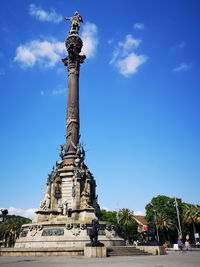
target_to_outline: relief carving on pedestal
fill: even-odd
[[[37,233],[37,232],[42,230],[43,228],[43,226],[41,225],[31,225],[33,226],[29,226],[29,229],[31,233],[30,234],[33,238]]]
[[[68,223],[70,224],[66,224],[66,228],[67,230],[71,230],[71,233],[76,236],[80,234],[81,230],[85,230],[86,229],[86,225],[85,224],[73,223]]]
[[[72,234],[76,236],[80,234],[81,230],[80,228],[80,224],[75,224],[77,223],[73,224],[73,226],[72,231],[71,229]]]
[[[66,224],[66,228],[67,230],[71,230],[73,228],[73,224]]]

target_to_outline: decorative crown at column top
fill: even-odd
[[[83,44],[83,43],[81,39],[78,35],[74,35],[72,34],[67,37],[65,44],[68,54],[68,56],[62,60],[65,66],[68,66],[69,68],[73,68],[77,66],[79,66],[80,63],[83,63],[86,57],[85,55],[79,55],[79,54],[81,51]]]
[[[78,55],[81,51],[83,44],[82,40],[79,36],[75,34],[72,34],[68,36],[65,42],[65,45],[68,52],[69,53],[73,52],[74,54]]]

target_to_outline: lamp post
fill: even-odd
[[[179,231],[178,235],[182,238],[182,233],[180,221],[180,215],[179,217],[180,213],[179,215],[178,203],[176,199],[176,196],[175,199],[174,203],[176,208],[177,216],[178,221]]]
[[[159,235],[158,231],[157,222],[156,210],[153,210],[155,218],[156,229],[157,235],[157,240],[159,243]]]
[[[119,224],[119,212],[118,203],[117,205],[117,209],[116,207],[117,215],[116,213],[117,220],[117,224]]]

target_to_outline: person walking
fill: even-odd
[[[182,240],[180,238],[178,241],[178,247],[180,251],[184,251],[183,250]]]
[[[186,240],[185,245],[186,251],[189,251],[189,246],[190,248],[189,242],[190,241]]]

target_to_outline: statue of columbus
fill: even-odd
[[[83,22],[83,20],[80,14],[76,11],[74,16],[69,18],[66,17],[65,19],[68,20],[70,20],[71,24],[71,29],[69,33],[72,34],[78,34],[78,31],[80,27],[80,22]]]

